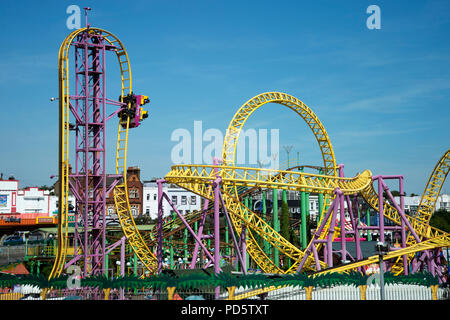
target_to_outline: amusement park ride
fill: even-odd
[[[343,167],[337,163],[329,136],[316,114],[300,100],[288,94],[277,92],[262,93],[247,101],[235,114],[228,127],[224,141],[222,158],[209,165],[174,165],[164,178],[158,181],[158,224],[150,239],[142,237],[131,214],[127,188],[127,150],[130,128],[137,128],[148,115],[142,106],[149,102],[148,96],[134,95],[129,57],[121,41],[109,31],[87,26],[74,31],[62,42],[59,53],[59,201],[57,254],[50,278],[59,276],[71,265],[77,264],[82,270],[82,277],[105,273],[105,257],[113,248],[124,244],[125,239],[150,275],[162,272],[162,245],[165,232],[173,221],[164,223],[162,217],[162,202],[167,202],[176,214],[179,225],[186,228],[195,240],[191,268],[195,268],[195,261],[201,250],[208,258],[207,266],[214,266],[214,272],[220,272],[220,217],[235,232],[231,232],[235,256],[242,271],[247,272],[247,256],[265,273],[287,274],[299,272],[328,273],[354,270],[365,271],[362,267],[378,261],[378,256],[362,258],[359,233],[367,227],[358,223],[357,214],[358,197],[363,199],[375,210],[379,212],[379,227],[380,241],[384,243],[384,218],[394,222],[402,240],[400,248],[391,248],[383,257],[387,269],[397,274],[415,272],[424,268],[442,277],[438,249],[450,246],[450,235],[429,225],[438,196],[450,168],[450,150],[446,151],[432,172],[415,217],[405,214],[403,176],[373,175],[368,169],[354,177],[345,177]],[[292,169],[281,170],[241,167],[235,166],[236,148],[240,132],[252,113],[261,107],[275,104],[285,106],[297,114],[310,128],[316,139],[322,154],[322,162],[319,173],[308,173]],[[281,236],[278,231],[243,202],[243,195],[262,190],[292,190],[323,195],[324,205],[310,242],[302,250]],[[203,211],[182,215],[163,190],[163,183],[175,184],[204,198]],[[106,197],[111,191],[114,196],[116,210],[125,237],[109,246],[106,242],[105,233]],[[121,75],[121,93],[118,102],[106,97],[106,70],[105,57],[109,51],[117,57]],[[119,118],[118,125],[114,174],[106,174],[106,125],[108,121]],[[75,254],[68,262],[68,193],[75,195],[77,221],[74,240]],[[283,268],[259,245],[263,241],[291,260],[289,268]],[[400,203],[396,202],[385,180],[398,180]],[[202,227],[208,214],[213,216],[213,234],[205,235]],[[346,245],[346,236],[354,237],[357,252],[355,258],[349,254]],[[337,225],[337,220],[345,221],[345,203],[350,217],[352,230],[346,230],[344,223]],[[69,135],[74,136],[72,167],[69,163]],[[333,266],[333,256],[336,252],[340,254],[343,264]],[[69,53],[72,48],[74,65],[69,70]],[[205,247],[204,238],[214,240],[212,248]],[[340,237],[340,249],[336,250],[332,243]],[[194,221],[200,221],[200,229],[194,230],[192,226]],[[116,110],[108,115],[106,105],[113,106]],[[156,255],[150,248],[150,242],[157,245]],[[111,186],[106,184],[106,177],[114,180]],[[68,77],[73,73],[74,81]]]

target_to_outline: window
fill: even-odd
[[[139,193],[137,189],[131,189],[130,192],[130,196],[128,197],[133,198],[139,198]]]
[[[150,200],[150,194],[147,194],[146,197],[147,200]]]
[[[148,207],[146,207],[146,214],[149,215],[150,213],[150,208]]]
[[[157,200],[157,194],[154,194],[153,197],[154,200]]]
[[[186,205],[187,203],[187,196],[181,196],[181,205]]]
[[[108,206],[108,213],[109,215],[113,215],[114,211],[114,210],[113,206]]]
[[[174,195],[170,198],[172,199],[172,203],[175,205],[177,205],[177,197],[178,196]]]
[[[135,216],[139,215],[139,210],[138,206],[132,205],[131,208],[131,213],[134,217]]]
[[[196,205],[196,203],[197,197],[195,196],[191,196],[191,203],[192,205]]]

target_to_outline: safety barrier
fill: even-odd
[[[367,286],[364,292],[365,299],[361,288],[353,286],[346,286],[346,285],[327,288],[316,288],[312,289],[311,300],[381,300],[380,286],[377,284]],[[433,289],[429,287],[417,285],[391,284],[385,285],[385,300],[433,300]],[[287,286],[276,290],[268,292],[264,297],[265,300],[307,300],[307,293],[305,288]],[[437,288],[437,300],[441,300],[448,299],[448,292],[443,288]],[[241,287],[235,290],[235,296],[240,295],[247,291],[254,291],[250,289]],[[257,300],[261,300],[261,295],[246,298],[246,299]]]

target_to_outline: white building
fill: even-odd
[[[446,194],[443,194],[439,196],[436,204],[436,210],[443,209],[450,211],[450,195]]]
[[[163,190],[168,196],[181,214],[185,214],[189,212],[201,210],[201,200],[200,196],[174,185],[163,184]],[[149,215],[153,219],[157,219],[158,213],[158,192],[157,183],[153,181],[144,182],[143,189],[144,196],[143,201],[143,215]],[[163,202],[163,216],[165,217],[170,215],[174,211],[165,199]]]
[[[24,218],[30,218],[38,216],[49,216],[52,212],[52,203],[50,193],[48,190],[41,190],[37,187],[31,187],[19,190],[19,180],[0,180],[0,215],[19,215]]]
[[[19,181],[15,180],[0,180],[0,214],[17,214],[17,196],[19,189]]]
[[[50,195],[48,190],[41,190],[37,187],[32,187],[21,190],[18,190],[17,197],[17,212],[24,214],[37,214],[45,216],[49,216],[51,212],[50,209]]]
[[[404,198],[404,202],[405,212],[407,212],[413,215],[416,213],[420,203],[421,197],[422,196],[405,196]],[[443,194],[439,196],[436,202],[436,205],[435,210],[444,209],[448,211],[450,211],[450,195],[444,194]],[[396,202],[399,204],[400,202],[400,197],[395,197]]]
[[[50,198],[50,215],[57,215],[59,206],[59,202],[58,196],[54,195],[51,195]],[[75,208],[75,198],[73,195],[69,195],[68,197],[68,201],[69,207],[72,206]]]

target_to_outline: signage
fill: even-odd
[[[9,196],[5,195],[0,195],[0,208],[7,207],[7,197]]]

